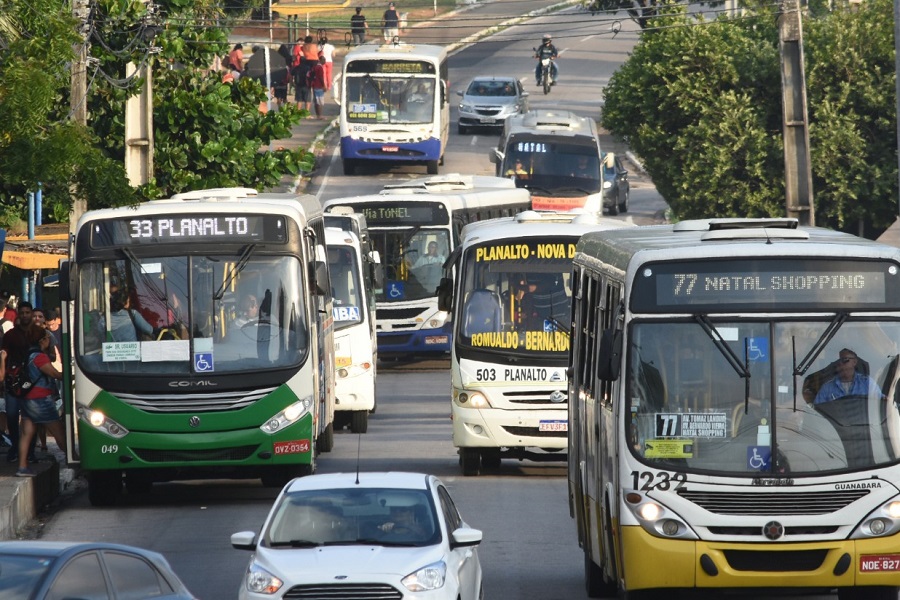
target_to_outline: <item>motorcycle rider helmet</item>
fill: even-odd
[[[542,43],[546,44],[550,42],[551,42],[552,38],[550,34],[544,34],[542,38]]]

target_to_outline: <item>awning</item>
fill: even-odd
[[[294,2],[279,2],[271,4],[271,10],[278,13],[282,16],[293,16],[319,12],[336,11],[349,6],[351,0],[346,0],[342,2],[325,3],[321,2],[312,3]]]

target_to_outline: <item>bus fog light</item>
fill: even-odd
[[[662,527],[661,529],[664,534],[668,536],[675,536],[679,530],[679,526],[678,522],[673,520],[667,519],[662,522]]]
[[[654,503],[647,503],[638,508],[638,515],[643,519],[647,521],[655,521],[661,516],[662,510],[660,506]]]
[[[474,433],[478,435],[482,435],[485,433],[484,432],[483,428],[479,425],[475,425],[473,428]]]
[[[461,404],[465,404],[468,400],[468,394],[464,393],[460,393],[457,398],[458,402]]]
[[[872,520],[869,524],[869,528],[873,535],[880,535],[884,533],[887,528],[885,521],[879,518],[877,518]]]

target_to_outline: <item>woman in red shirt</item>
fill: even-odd
[[[28,362],[27,366],[29,378],[33,383],[22,404],[22,425],[23,429],[19,442],[19,465],[16,476],[29,477],[36,475],[34,471],[28,467],[27,459],[29,446],[36,433],[36,425],[43,424],[52,435],[61,449],[66,449],[66,435],[56,402],[58,397],[56,381],[62,379],[62,375],[53,365],[48,353],[52,346],[52,333],[32,322],[26,331],[26,338],[31,346],[28,353]]]

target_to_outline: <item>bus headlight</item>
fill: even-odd
[[[127,435],[129,431],[121,425],[105,416],[103,412],[82,406],[77,409],[77,413],[80,419],[91,425],[93,427],[116,439],[121,439]]]
[[[443,327],[447,320],[449,313],[445,311],[438,311],[433,315],[429,318],[425,320],[422,326],[422,329],[435,329]]]
[[[269,419],[259,427],[264,433],[273,434],[291,425],[310,412],[310,410],[314,403],[312,396],[310,396],[293,403]]]
[[[475,391],[460,391],[454,394],[454,399],[457,404],[462,407],[478,409],[491,407],[486,398],[482,393]]]
[[[640,494],[632,491],[625,494],[626,504],[645,531],[657,537],[681,539],[698,539],[697,537],[682,519],[659,503]]]
[[[900,531],[900,501],[892,500],[881,505],[864,518],[851,535],[849,539],[860,539],[892,535]]]

